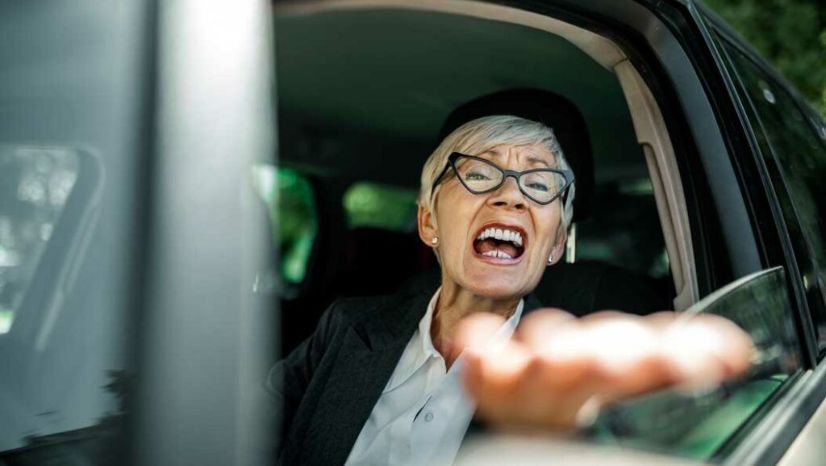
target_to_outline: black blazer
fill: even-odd
[[[325,311],[313,335],[271,369],[265,385],[275,400],[276,420],[281,420],[276,441],[279,463],[287,465],[339,465],[345,462],[360,432],[425,312],[434,290],[418,290],[382,297],[341,299],[335,302]],[[532,296],[527,296],[522,315],[539,307],[539,302]]]

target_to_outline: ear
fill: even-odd
[[[567,230],[560,225],[556,241],[552,249],[552,254],[554,258],[554,264],[561,260],[565,251],[565,246],[567,238]]]
[[[432,214],[431,211],[419,205],[417,215],[417,222],[419,237],[428,247],[432,246],[431,240],[437,236],[437,229],[435,223],[435,219]]]

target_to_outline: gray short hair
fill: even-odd
[[[439,190],[440,186],[432,190],[435,179],[444,168],[451,153],[457,152],[475,155],[502,144],[517,145],[545,145],[554,156],[558,168],[570,170],[570,167],[552,129],[541,123],[509,115],[492,115],[472,120],[460,126],[447,136],[427,159],[422,170],[418,204],[425,209],[432,210],[432,202]],[[566,199],[562,207],[562,223],[565,228],[569,226],[573,216],[573,202],[575,195],[575,183],[569,187]]]

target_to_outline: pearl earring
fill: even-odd
[[[548,260],[548,265],[552,265],[553,263],[554,257],[552,253],[551,253]]]
[[[433,247],[435,247],[437,246],[439,242],[439,238],[436,236],[435,236],[431,239],[431,243]]]

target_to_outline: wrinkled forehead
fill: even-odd
[[[483,148],[478,154],[472,154],[497,162],[504,162],[505,160],[512,159],[520,165],[535,168],[557,168],[557,159],[546,144],[515,145],[509,144],[498,144],[487,148]]]

